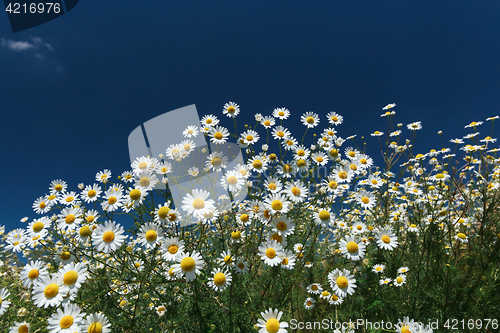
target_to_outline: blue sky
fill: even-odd
[[[387,121],[380,117],[382,107],[389,103],[397,103],[397,122],[423,121],[418,141],[424,151],[442,146],[437,130],[442,130],[446,140],[470,133],[463,125],[499,114],[500,90],[500,1],[426,1],[188,1],[142,2],[124,1],[82,1],[69,13],[53,21],[20,33],[12,34],[6,13],[0,15],[0,156],[0,173],[3,177],[0,194],[1,223],[9,230],[19,225],[19,219],[25,216],[36,217],[30,206],[36,198],[47,193],[50,181],[60,178],[67,181],[74,191],[79,182],[91,184],[97,171],[107,168],[116,176],[130,167],[127,144],[128,134],[140,124],[162,113],[195,103],[200,115],[212,113],[220,117],[223,104],[232,100],[241,106],[240,124],[253,122],[254,113],[270,114],[275,107],[287,107],[297,120],[303,112],[312,111],[322,115],[334,110],[343,115],[346,121],[339,130],[344,137],[353,134],[368,136],[368,154],[379,155],[378,141],[368,135],[375,130],[385,131]],[[287,125],[298,137],[304,127],[290,120]],[[490,135],[490,124],[479,131]]]

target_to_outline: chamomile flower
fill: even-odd
[[[147,171],[143,171],[136,174],[134,187],[138,188],[140,187],[147,191],[151,190],[157,185],[158,181],[157,177],[154,173]]]
[[[292,220],[284,216],[279,216],[281,217],[275,217],[272,221],[273,231],[278,233],[281,237],[286,237],[293,234],[294,233],[295,225]]]
[[[102,192],[101,188],[98,184],[94,184],[92,185],[87,185],[81,193],[81,197],[84,202],[87,203],[95,202],[100,196]]]
[[[355,237],[351,236],[347,236],[345,239],[341,239],[339,243],[339,248],[344,255],[349,259],[354,260],[359,260],[364,257],[366,247],[362,240],[359,240]]]
[[[392,251],[392,250],[396,248],[398,244],[397,238],[394,234],[391,228],[385,228],[383,229],[382,229],[378,232],[376,237],[378,246],[383,249]]]
[[[205,126],[211,127],[215,126],[219,123],[219,119],[216,116],[212,115],[205,115],[201,120],[202,127],[207,127]]]
[[[327,164],[329,160],[326,154],[322,152],[314,152],[316,153],[312,153],[311,158],[312,160],[315,164],[323,166]]]
[[[269,177],[265,180],[264,185],[265,189],[271,193],[278,193],[282,191],[283,186],[279,178],[270,176],[272,177]]]
[[[288,328],[288,323],[284,322],[280,322],[281,317],[283,313],[282,311],[274,310],[271,308],[261,313],[262,319],[258,319],[257,327],[260,327],[259,333],[285,333],[287,332],[286,328]]]
[[[130,171],[123,171],[121,175],[121,180],[126,183],[130,183],[133,182],[133,173]]]
[[[59,179],[51,182],[49,189],[50,190],[50,194],[54,194],[63,193],[66,191],[67,187],[68,186],[66,182]]]
[[[373,266],[372,270],[373,272],[378,274],[379,273],[383,273],[385,268],[385,265],[381,264],[377,264]]]
[[[163,238],[163,232],[158,224],[154,223],[145,223],[141,228],[137,235],[138,237],[138,241],[144,248],[148,249],[152,249],[160,244]]]
[[[460,232],[458,233],[453,237],[457,240],[463,243],[468,243],[468,238],[466,234]]]
[[[188,213],[196,217],[203,218],[203,214],[204,214],[211,210],[215,210],[215,201],[207,198],[210,196],[210,192],[203,190],[197,189],[193,189],[191,193],[187,193],[183,198],[182,203],[182,209]]]
[[[361,207],[365,209],[371,209],[375,206],[376,202],[375,195],[371,192],[369,192],[363,189],[360,189],[356,195],[356,200]]]
[[[273,117],[267,116],[265,117],[263,117],[260,122],[262,126],[263,126],[267,129],[268,129],[275,125],[275,119]]]
[[[224,270],[220,268],[216,268],[212,271],[212,275],[207,283],[209,287],[210,287],[216,291],[222,291],[231,285],[232,277],[231,273],[227,270]]]
[[[280,264],[281,268],[288,269],[286,270],[291,270],[294,268],[296,261],[296,256],[293,252],[288,250],[284,250],[285,255],[281,256],[281,260],[282,260]]]
[[[57,306],[62,303],[63,299],[68,294],[69,288],[63,284],[61,276],[55,275],[42,277],[36,286],[34,286],[32,299],[35,305],[39,307],[44,307],[44,308]]]
[[[290,131],[282,126],[277,126],[273,128],[272,133],[273,138],[280,140],[284,139],[290,136]]]
[[[330,224],[330,222],[333,222],[333,216],[331,213],[331,208],[329,207],[324,207],[326,208],[321,208],[316,212],[313,213],[314,219],[315,219],[315,223],[319,225],[325,225],[325,226]]]
[[[0,290],[0,316],[4,314],[9,307],[11,303],[11,302],[6,298],[10,296],[10,294],[7,289],[3,288],[1,289]]]
[[[236,272],[240,274],[247,274],[249,271],[249,266],[246,261],[245,261],[242,259],[238,259],[236,262],[235,267],[234,267]]]
[[[180,240],[176,237],[172,237],[170,238],[166,238],[162,243],[162,251],[163,255],[162,255],[165,260],[172,262],[176,260],[176,255],[177,257],[178,253],[183,253],[185,248],[184,241]]]
[[[382,278],[381,280],[380,278],[379,285],[386,285],[392,282],[392,279],[388,278]]]
[[[108,221],[103,224],[99,225],[95,231],[92,240],[93,245],[96,247],[97,251],[101,251],[107,253],[114,251],[121,246],[126,238],[125,234],[123,236],[124,231],[122,226],[112,221]]]
[[[172,172],[172,164],[169,162],[164,162],[166,161],[162,162],[158,165],[158,169],[157,173],[164,175],[168,174]]]
[[[221,178],[221,185],[224,189],[228,190],[233,193],[237,192],[243,188],[245,184],[245,180],[241,174],[238,171],[234,170],[230,170],[232,171],[227,171],[225,175]]]
[[[304,305],[304,306],[306,310],[310,310],[314,307],[314,303],[316,302],[314,299],[314,298],[309,297],[305,300]]]
[[[290,207],[290,202],[284,195],[278,194],[273,194],[269,196],[264,200],[264,204],[267,209],[271,211],[271,213],[282,213],[284,214],[288,212]]]
[[[252,130],[247,130],[241,134],[241,138],[243,139],[244,144],[249,145],[257,143],[260,138],[259,134],[256,131]]]
[[[61,195],[59,199],[59,202],[64,205],[69,206],[69,205],[73,205],[78,201],[79,197],[74,191],[70,191],[72,192],[67,192]]]
[[[48,217],[44,216],[44,217],[37,219],[36,219],[29,223],[27,229],[29,233],[29,236],[32,237],[38,236],[43,237],[47,234],[49,229],[51,225],[51,221]]]
[[[239,243],[243,241],[245,237],[245,232],[243,231],[237,230],[233,230],[230,234],[232,244],[233,243]]]
[[[319,123],[319,117],[316,113],[312,112],[308,112],[301,116],[301,121],[305,126],[309,128],[313,128],[317,126]]]
[[[63,309],[59,308],[48,319],[48,329],[50,333],[69,333],[80,332],[82,327],[82,320],[86,313],[82,313],[80,308],[75,304],[64,304]]]
[[[132,162],[131,166],[134,174],[140,173],[144,171],[147,171],[152,172],[156,171],[158,163],[158,160],[154,158],[142,156],[137,158]]]
[[[215,127],[211,127],[209,132],[210,140],[212,143],[217,144],[221,144],[226,142],[229,136],[229,131],[225,128],[221,126],[217,126]]]
[[[248,165],[249,169],[255,172],[261,173],[267,170],[267,165],[268,165],[267,161],[263,157],[263,156],[258,155],[253,157],[248,161],[247,167]]]
[[[170,206],[170,202],[165,202],[164,204],[160,204],[159,203],[158,208],[155,209],[154,214],[154,221],[158,223],[160,223],[164,225],[169,223],[168,215],[171,210]]]
[[[184,149],[184,147],[180,144],[172,144],[166,149],[165,154],[168,158],[172,160],[176,160],[180,158],[182,158],[182,154],[181,154]]]
[[[342,270],[336,269],[328,274],[328,280],[330,281],[330,285],[334,292],[338,294],[339,296],[344,297],[348,295],[352,295],[354,292],[354,288],[356,288],[356,281],[353,275],[346,269]]]
[[[189,125],[183,132],[184,137],[190,138],[193,137],[197,137],[199,130],[197,126],[193,125]]]
[[[279,265],[282,261],[281,257],[285,255],[285,253],[281,244],[273,240],[268,240],[268,241],[259,246],[258,249],[259,250],[258,255],[264,262],[266,264],[272,267]]]
[[[63,284],[69,288],[72,293],[76,293],[76,292],[88,278],[87,268],[84,263],[80,262],[81,263],[71,263],[64,266],[58,273],[62,280]]]
[[[407,125],[407,128],[410,130],[414,131],[422,129],[422,126],[420,121],[416,122],[414,122]]]
[[[277,108],[273,110],[273,117],[283,120],[288,118],[290,114],[290,112],[288,109],[284,108]]]
[[[172,266],[174,274],[178,276],[185,276],[187,282],[195,279],[196,275],[199,275],[205,264],[199,252],[193,251],[191,255],[187,252],[188,253],[179,253],[176,258],[177,263]]]
[[[44,278],[48,276],[48,271],[45,263],[39,260],[35,261],[32,261],[24,266],[23,270],[21,271],[20,276],[22,282],[25,287],[28,288],[32,286],[37,284]]]
[[[351,181],[354,176],[354,172],[347,166],[339,165],[335,167],[336,168],[332,171],[332,175],[337,183],[347,183],[351,182]]]
[[[30,325],[28,322],[24,322],[18,323],[19,322],[14,322],[14,326],[11,326],[9,329],[9,333],[28,333],[30,329]]]
[[[104,171],[99,171],[96,175],[96,181],[103,183],[107,183],[111,177],[111,171],[107,169],[102,170]]]
[[[310,294],[314,294],[317,295],[321,294],[323,290],[322,286],[318,283],[313,283],[306,287],[306,291]]]
[[[343,120],[343,116],[340,115],[335,112],[330,112],[327,114],[327,118],[330,124],[334,125],[338,125],[342,124]]]
[[[300,181],[293,181],[288,184],[285,189],[285,193],[293,203],[300,203],[305,201],[308,195],[308,190],[306,186],[299,180]]]
[[[277,167],[278,175],[279,173],[282,177],[291,178],[296,175],[297,171],[298,173],[298,168],[294,162],[295,161],[284,161],[279,165]]]
[[[302,159],[305,160],[309,157],[310,153],[310,150],[303,145],[299,145],[295,148],[294,153],[293,157],[296,160]]]
[[[38,197],[40,198],[36,199],[32,206],[33,210],[38,214],[44,214],[50,211],[52,207],[52,204],[48,202],[46,197]]]
[[[58,228],[62,230],[74,230],[78,228],[80,224],[83,220],[83,213],[81,207],[73,207],[71,208],[64,208],[61,212],[61,214],[56,215],[60,218],[56,221],[58,224]]]
[[[121,191],[116,191],[113,189],[108,189],[105,193],[103,197],[103,202],[101,202],[102,209],[109,212],[112,212],[116,210],[123,205],[124,201],[124,199],[123,195]]]
[[[82,321],[82,325],[81,327],[83,332],[96,333],[111,333],[111,325],[108,321],[107,317],[102,313],[95,313],[89,315]]]
[[[228,157],[226,156],[221,152],[214,152],[207,156],[205,163],[205,168],[207,169],[211,169],[214,171],[219,171],[226,167],[228,163]]]
[[[222,112],[229,117],[234,118],[239,114],[240,110],[239,105],[231,101],[225,104]]]

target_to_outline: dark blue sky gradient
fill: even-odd
[[[376,130],[386,131],[386,120],[380,117],[382,107],[389,103],[396,102],[396,122],[422,121],[423,127],[418,139],[423,151],[442,147],[437,131],[441,129],[446,140],[470,133],[463,125],[499,114],[500,88],[500,1],[456,1],[176,1],[82,1],[69,13],[56,20],[21,33],[12,34],[6,14],[0,14],[0,39],[32,42],[31,37],[38,37],[53,47],[14,51],[0,44],[0,146],[2,183],[0,193],[1,223],[10,230],[20,224],[19,219],[25,216],[37,217],[31,208],[33,200],[47,193],[51,180],[62,178],[75,190],[78,183],[92,184],[96,172],[107,168],[113,170],[113,178],[130,168],[127,144],[128,134],[140,124],[162,113],[195,103],[200,115],[212,113],[221,118],[223,104],[232,100],[241,106],[242,113],[238,118],[239,124],[252,123],[256,111],[268,115],[277,107],[288,107],[293,119],[285,123],[298,138],[305,128],[297,123],[301,114],[310,110],[323,115],[334,110],[346,118],[339,131],[343,137],[354,134],[367,136],[369,155],[379,155],[378,140],[368,135]],[[479,128],[479,132],[490,135],[490,126]],[[227,118],[222,124],[233,128]]]

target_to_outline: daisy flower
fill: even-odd
[[[288,109],[284,108],[277,108],[273,110],[273,117],[283,120],[288,118],[290,114],[290,112]]]
[[[457,240],[463,243],[468,243],[468,239],[466,235],[463,233],[460,232],[458,233],[453,237]]]
[[[74,293],[81,287],[88,277],[87,268],[85,264],[80,262],[76,264],[72,263],[65,265],[57,274],[62,277],[63,284],[70,288],[70,291]]]
[[[169,162],[163,162],[158,165],[158,170],[157,172],[162,175],[165,175],[172,172],[172,164]]]
[[[111,171],[107,169],[100,171],[96,174],[96,181],[98,181],[102,183],[107,183],[109,179],[111,176]]]
[[[330,282],[330,285],[334,292],[338,294],[339,296],[344,297],[348,295],[352,295],[354,292],[354,288],[356,288],[356,281],[353,275],[346,269],[342,270],[336,269],[328,274],[328,278]]]
[[[155,223],[145,223],[141,228],[137,235],[138,237],[138,241],[144,248],[148,249],[152,249],[159,245],[163,238],[163,233],[159,225]]]
[[[46,216],[43,217],[39,219],[36,219],[29,223],[27,229],[29,233],[30,237],[34,237],[38,236],[43,237],[48,233],[48,229],[50,228],[51,224],[51,220]]]
[[[373,272],[378,274],[379,273],[383,273],[385,268],[385,265],[381,264],[377,264],[373,266],[372,270]]]
[[[316,152],[311,155],[311,159],[318,165],[320,165],[322,166],[327,164],[329,160],[326,154],[322,152]]]
[[[258,254],[265,263],[271,267],[279,265],[282,261],[281,257],[285,255],[285,253],[283,250],[283,246],[279,243],[274,240],[268,240],[268,241],[259,246],[258,249],[259,250]]]
[[[122,206],[124,199],[123,195],[121,191],[115,191],[115,189],[108,189],[105,193],[103,199],[105,199],[101,203],[102,209],[106,211],[112,212],[116,210],[120,207]]]
[[[343,116],[340,115],[335,112],[331,112],[327,114],[327,118],[330,124],[334,125],[338,125],[342,124],[343,120]]]
[[[35,261],[37,262],[32,261],[26,265],[24,267],[20,274],[20,278],[24,286],[27,288],[32,287],[30,286],[35,285],[40,281],[48,276],[48,271],[45,263],[39,260]]]
[[[143,156],[141,157],[137,157],[131,165],[132,170],[134,174],[140,173],[144,171],[146,171],[153,172],[157,170],[158,160],[154,158]]]
[[[84,202],[87,203],[95,202],[100,196],[102,192],[101,188],[98,184],[94,184],[92,185],[87,185],[81,193],[81,197]]]
[[[399,333],[414,333],[416,329],[420,326],[419,323],[415,323],[413,319],[411,320],[410,321],[409,317],[404,317],[402,321],[400,319],[398,322],[395,326],[396,332]]]
[[[125,234],[123,236],[124,231],[122,226],[112,221],[108,221],[103,224],[99,225],[95,231],[92,240],[93,245],[96,247],[97,251],[102,251],[108,253],[115,250],[121,246],[126,238]]]
[[[148,191],[151,190],[157,185],[158,181],[156,175],[151,172],[147,171],[143,171],[136,174],[134,187],[138,188],[142,188]]]
[[[185,276],[187,282],[194,280],[197,274],[199,275],[205,264],[199,252],[193,251],[190,257],[189,252],[185,253],[179,253],[176,258],[177,263],[172,266],[174,274],[178,276]]]
[[[387,250],[392,250],[397,247],[398,243],[397,238],[394,234],[391,228],[384,228],[377,233],[377,243],[380,248]]]
[[[124,171],[121,175],[121,180],[126,183],[129,183],[133,181],[133,173],[130,171]]]
[[[296,255],[292,252],[288,250],[284,250],[284,253],[286,253],[282,256],[281,257],[282,260],[280,264],[282,269],[283,268],[288,270],[292,270],[294,268],[296,261]]]
[[[226,173],[221,179],[221,186],[226,190],[228,190],[233,193],[238,191],[242,189],[245,184],[245,180],[242,175],[238,171],[234,170],[233,170],[226,172]]]
[[[281,216],[273,219],[272,223],[273,225],[273,231],[277,232],[280,236],[286,237],[294,233],[295,225],[291,219],[285,217],[285,216]]]
[[[263,117],[260,121],[261,125],[268,129],[275,125],[275,119],[273,117],[267,116],[265,117]]]
[[[72,205],[74,205],[78,200],[79,195],[76,194],[76,192],[72,191],[71,192],[62,194],[59,200],[60,203],[67,206]]]
[[[192,167],[188,169],[187,172],[191,177],[197,177],[199,174],[199,168],[197,167]]]
[[[58,306],[63,300],[66,296],[69,290],[69,288],[63,284],[62,277],[55,274],[52,276],[46,276],[41,279],[38,284],[34,286],[32,298],[33,301],[36,306],[45,308]]]
[[[162,248],[163,258],[168,261],[172,262],[176,260],[176,257],[178,253],[183,253],[185,248],[184,242],[176,237],[171,237],[173,238],[166,238],[162,243]]]
[[[82,320],[86,313],[82,313],[80,308],[75,304],[65,304],[62,309],[60,308],[48,318],[48,329],[50,333],[69,333],[80,332],[82,327]]]
[[[260,138],[259,134],[256,131],[252,130],[247,130],[241,134],[244,144],[248,145],[257,143]]]
[[[189,138],[193,137],[197,137],[199,130],[197,126],[193,125],[189,125],[183,132],[183,136]]]
[[[296,147],[294,151],[294,158],[295,160],[304,159],[304,160],[308,158],[310,153],[310,150],[305,147],[306,146],[300,145]]]
[[[414,122],[407,125],[407,128],[410,130],[414,131],[422,129],[422,126],[420,121],[418,122]]]
[[[245,237],[245,235],[244,231],[237,230],[233,230],[230,235],[231,237],[231,241],[234,243],[239,243],[243,241]]]
[[[92,333],[111,333],[111,325],[108,321],[105,315],[101,313],[95,313],[87,316],[82,322],[82,331]]]
[[[58,228],[62,230],[74,230],[79,227],[80,223],[84,220],[82,216],[83,214],[81,207],[73,207],[71,208],[64,208],[61,212],[61,214],[56,215],[60,218],[56,221],[58,224]]]
[[[321,285],[317,283],[313,283],[306,287],[306,291],[310,294],[315,294],[317,295],[322,293],[323,289]]]
[[[356,201],[360,204],[362,208],[367,209],[371,209],[375,206],[376,202],[375,195],[371,192],[369,192],[363,189],[360,189],[356,195]]]
[[[221,152],[214,152],[207,156],[205,163],[205,168],[207,169],[211,169],[214,171],[220,171],[222,168],[226,168],[228,163],[228,157],[226,156]]]
[[[226,288],[231,285],[232,277],[231,273],[229,271],[218,268],[215,268],[212,272],[212,277],[210,277],[208,282],[208,286],[212,288],[216,291],[222,291]]]
[[[310,297],[305,300],[304,305],[305,309],[309,310],[313,308],[314,307],[314,303],[317,301],[313,300],[315,299]]]
[[[351,236],[347,236],[345,239],[341,239],[339,243],[339,248],[344,255],[349,259],[354,260],[360,260],[364,256],[366,247],[362,240],[357,240],[356,237]]]
[[[397,272],[399,273],[397,274],[401,274],[406,273],[410,270],[409,269],[408,267],[403,267],[399,268]]]
[[[298,172],[298,169],[295,164],[294,161],[285,161],[287,162],[281,161],[283,162],[279,165],[277,167],[278,174],[279,174],[284,177],[291,178]]]
[[[38,197],[40,198],[36,199],[32,206],[33,210],[38,214],[44,214],[51,210],[52,205],[46,201],[46,197]]]
[[[291,133],[285,128],[282,126],[277,126],[273,128],[272,133],[272,134],[275,139],[280,140],[290,136]]]
[[[387,110],[392,108],[396,106],[396,105],[395,103],[391,103],[382,108],[382,110]]]
[[[181,154],[181,153],[184,148],[182,145],[178,144],[172,144],[166,149],[165,154],[169,159],[176,160],[182,157]]]
[[[229,131],[225,128],[221,126],[217,126],[215,127],[211,127],[209,131],[210,137],[210,141],[213,143],[217,144],[221,144],[226,142],[229,136]]]
[[[392,280],[393,279],[387,278],[382,278],[379,282],[380,285],[385,285],[389,284]]]
[[[231,101],[225,104],[222,112],[229,117],[234,118],[239,114],[240,110],[239,105]]]
[[[202,127],[209,126],[207,127],[211,127],[216,125],[219,123],[219,119],[216,116],[212,115],[205,115],[201,120]]]
[[[246,165],[242,164],[237,164],[234,168],[234,170],[239,172],[245,180],[246,179],[250,177],[249,169]]]
[[[281,194],[272,194],[267,197],[264,202],[265,207],[273,213],[284,213],[284,214],[288,212],[290,207],[290,201],[287,200],[286,196],[285,196]]]
[[[381,136],[385,133],[380,131],[374,131],[376,132],[369,134],[374,137]]]
[[[215,201],[211,199],[206,200],[210,196],[210,192],[203,190],[197,189],[193,189],[191,193],[187,193],[184,197],[182,201],[182,209],[187,212],[187,213],[199,218],[203,218],[203,214],[204,214],[211,210],[215,210]]]
[[[313,212],[315,213],[313,214],[316,224],[327,225],[329,225],[330,222],[333,222],[333,217],[331,213],[331,209],[328,207],[326,207],[321,209],[317,212]]]
[[[267,166],[268,164],[266,160],[261,156],[258,155],[253,157],[249,160],[247,165],[250,169],[251,170],[256,172],[261,173],[267,170]]]
[[[282,311],[274,310],[270,309],[260,313],[263,319],[258,319],[257,327],[260,327],[259,333],[285,333],[287,332],[286,328],[288,328],[288,323],[284,322],[280,322],[281,317],[283,313]]]
[[[16,322],[14,322],[14,326],[11,326],[9,329],[9,333],[28,333],[30,329],[30,327],[29,323],[25,322],[20,323]]]
[[[159,207],[155,209],[154,214],[154,221],[158,223],[164,224],[168,224],[169,222],[168,215],[171,210],[170,206],[170,202],[165,202],[167,203],[157,205]]]
[[[347,183],[351,182],[351,181],[354,176],[354,172],[347,166],[339,165],[335,167],[336,168],[332,171],[332,175],[337,183]]]
[[[243,259],[239,259],[236,261],[235,268],[236,272],[240,274],[247,274],[249,271],[249,266],[246,261],[243,260]]]
[[[282,142],[282,146],[287,150],[293,151],[292,150],[296,149],[298,142],[295,138],[291,136],[286,136]]]
[[[309,128],[313,128],[317,126],[319,123],[319,117],[316,113],[310,112],[308,112],[301,116],[301,120],[304,125]]]
[[[26,231],[22,229],[16,229],[12,231],[11,231],[7,237],[5,248],[5,250],[8,250],[14,252],[19,252],[23,251],[24,247],[26,246],[29,239],[27,235],[26,236]]]
[[[0,290],[0,316],[4,314],[9,307],[11,303],[11,302],[7,300],[7,297],[11,296],[7,289],[3,288],[1,289]]]
[[[271,176],[266,179],[264,183],[264,188],[265,186],[266,190],[272,193],[277,193],[282,191],[283,186],[279,178],[273,177]]]
[[[67,188],[67,184],[66,182],[59,179],[51,182],[49,189],[51,194],[63,193],[65,192]]]

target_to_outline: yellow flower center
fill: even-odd
[[[212,165],[218,167],[216,166],[220,166],[222,164],[222,160],[221,157],[217,156],[216,156],[211,159],[211,161]]]
[[[97,322],[93,322],[88,328],[87,333],[102,333],[102,327],[101,323]]]
[[[285,164],[283,167],[283,171],[286,173],[288,173],[292,172],[292,166],[288,164]]]
[[[233,106],[229,106],[227,109],[227,112],[231,114],[235,112],[235,108]]]
[[[70,252],[66,251],[65,251],[60,254],[60,258],[63,260],[67,260],[70,259],[71,255]]]
[[[248,135],[246,138],[247,141],[253,141],[254,138],[252,137],[254,136]]]
[[[283,203],[279,200],[274,200],[273,202],[272,200],[271,207],[275,210],[282,210],[283,208]]]
[[[214,138],[218,139],[216,140],[221,140],[223,138],[223,134],[221,132],[217,132],[214,134]]]
[[[396,280],[398,284],[402,283],[403,282],[403,278],[402,277],[398,277]]]
[[[199,198],[198,198],[194,200],[192,204],[193,208],[198,209],[203,209],[205,207],[205,203],[203,199]]]
[[[148,165],[146,162],[141,162],[140,164],[139,162],[138,168],[142,170],[146,169]]]
[[[365,158],[361,158],[360,161],[361,164],[367,164],[368,163],[366,159]]]
[[[283,231],[287,230],[287,224],[285,222],[281,221],[279,222],[278,222],[276,226],[278,230],[283,232]]]
[[[285,257],[282,261],[281,264],[284,265],[288,265],[288,258]]]
[[[297,155],[302,156],[306,155],[305,154],[305,151],[301,149],[302,150],[298,150],[297,153]]]
[[[40,232],[44,227],[45,226],[44,223],[40,222],[36,222],[33,226],[32,228],[34,232]]]
[[[300,189],[297,187],[293,187],[291,190],[291,191],[295,196],[299,196],[301,193]]]
[[[237,177],[233,176],[229,176],[227,179],[228,183],[233,185],[237,183],[238,180]]]
[[[29,331],[29,329],[27,325],[26,324],[22,324],[24,325],[19,326],[18,331],[18,333],[28,333]]]
[[[466,235],[463,233],[459,233],[458,232],[457,237],[461,239],[466,239]]]
[[[69,214],[65,217],[65,221],[67,224],[71,224],[74,223],[76,219],[75,215],[71,214]]]
[[[181,269],[186,272],[189,272],[196,268],[195,267],[195,262],[193,258],[191,257],[187,257],[181,260]]]
[[[284,137],[284,135],[285,135],[283,131],[279,131],[275,134],[279,137]]]
[[[217,286],[221,286],[225,284],[226,282],[226,278],[225,274],[224,274],[220,272],[216,274],[215,274],[214,278],[214,282]]]
[[[173,277],[174,275],[174,268],[172,268],[174,267],[170,268],[168,274],[169,272],[169,276]]]
[[[44,293],[45,297],[50,298],[52,298],[56,296],[59,292],[59,286],[56,284],[52,283],[52,284],[47,285],[44,290]]]
[[[409,327],[405,325],[405,327],[404,325],[401,329],[401,333],[412,333],[412,332],[409,328]]]
[[[115,237],[115,235],[113,231],[108,231],[104,233],[102,237],[104,242],[108,243],[113,241]]]
[[[173,254],[177,253],[178,249],[178,246],[176,245],[170,245],[168,249],[169,253]]]
[[[269,189],[271,190],[275,190],[277,187],[278,186],[274,183],[270,183],[268,186]]]
[[[370,201],[368,197],[365,196],[361,198],[361,200],[364,204],[368,204]]]
[[[337,122],[338,121],[338,117],[334,116],[332,116],[331,119],[332,121]]]
[[[55,185],[54,189],[57,191],[61,191],[63,188],[63,186],[59,184]]]
[[[381,238],[382,241],[387,244],[390,243],[390,237],[386,235],[383,235]]]
[[[312,117],[307,117],[306,121],[308,122],[306,123],[313,124],[314,122],[314,118]]]
[[[274,233],[271,237],[271,239],[272,239],[278,242],[279,243],[281,243],[283,239],[282,236],[281,237],[278,233]]]
[[[373,185],[377,185],[378,183],[379,182],[375,179],[372,179],[371,182]]]
[[[416,228],[418,227],[414,224],[412,224],[411,223],[410,228]]]
[[[357,252],[358,250],[358,244],[355,242],[350,242],[348,243],[347,243],[346,247],[348,252],[352,254]]]
[[[140,199],[142,194],[140,190],[139,189],[135,189],[131,191],[129,195],[132,200],[138,200]]]
[[[379,266],[374,269],[377,271],[382,271],[382,267]]]
[[[68,315],[61,318],[60,323],[60,327],[64,329],[69,328],[73,323],[73,317]]]
[[[113,204],[117,202],[117,198],[114,196],[112,196],[108,198],[108,204],[112,205]]]
[[[141,264],[140,262],[137,262],[133,265],[137,268],[140,268]]]
[[[330,214],[327,210],[323,210],[319,212],[319,216],[320,220],[325,221],[330,219]]]
[[[266,256],[271,259],[275,257],[276,256],[276,252],[275,249],[271,248],[268,248],[265,253],[266,253]]]
[[[212,122],[212,118],[211,120],[210,118],[206,120],[206,124],[211,124]]]
[[[259,160],[254,160],[252,164],[253,168],[258,169],[262,168],[262,162]]]
[[[343,276],[339,276],[336,281],[337,285],[340,289],[343,289],[347,287],[348,285],[348,279]]]
[[[148,232],[147,230],[145,237],[147,241],[152,242],[156,240],[157,238],[157,232],[153,230],[149,230]]]
[[[279,114],[278,115],[281,117],[282,117],[286,114],[282,111],[281,111],[277,113]]]
[[[338,173],[338,177],[342,179],[346,179],[348,178],[348,174],[344,171],[342,171]]]
[[[78,278],[78,273],[75,271],[69,271],[64,274],[63,281],[64,284],[69,286],[75,284]]]
[[[232,234],[231,235],[232,239],[235,239],[236,240],[241,238],[241,232],[239,231],[234,231],[230,233]]]
[[[146,187],[150,185],[150,180],[149,178],[145,176],[140,179],[139,184],[144,187]]]
[[[280,328],[280,324],[278,320],[274,318],[270,318],[266,323],[266,328],[267,332],[272,333],[276,333],[278,332]]]
[[[230,255],[226,255],[224,258],[224,262],[227,264],[230,264],[232,261],[232,257]]]
[[[353,151],[349,151],[348,154],[351,158],[354,158],[356,155],[357,154]]]
[[[170,208],[168,207],[161,207],[158,211],[158,216],[162,219],[166,219],[168,215],[169,211],[170,213]]]
[[[357,170],[357,166],[355,164],[351,164],[350,167],[351,170],[356,171]]]
[[[48,198],[48,200],[53,200],[57,197],[54,195],[50,195]]]
[[[249,220],[249,216],[246,214],[241,214],[240,219],[242,222],[247,222]]]
[[[317,156],[316,159],[316,161],[320,163],[323,162],[323,158],[321,156]]]
[[[318,286],[313,284],[311,288],[311,289],[315,291],[318,290]]]
[[[264,123],[265,126],[270,126],[271,124],[272,123],[268,120],[264,121]]]
[[[184,150],[187,151],[189,151],[191,149],[191,145],[187,144],[184,145]]]
[[[90,236],[92,232],[89,226],[84,226],[82,227],[81,227],[79,231],[79,235],[82,237],[88,237]]]
[[[66,198],[65,201],[68,202],[72,202],[74,199],[74,197],[70,196]]]
[[[297,166],[300,167],[302,167],[306,166],[306,161],[302,159],[299,159],[297,162]]]
[[[28,274],[29,279],[34,280],[32,279],[36,279],[39,275],[39,270],[37,269],[32,269]]]
[[[322,292],[322,296],[328,296],[329,294],[329,292],[325,290],[325,291]]]
[[[39,208],[44,209],[46,206],[45,202],[41,202],[39,205]]]

